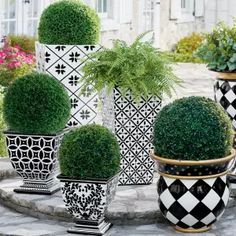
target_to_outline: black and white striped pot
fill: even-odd
[[[22,177],[23,181],[23,185],[13,191],[20,193],[52,194],[60,189],[60,183],[56,180],[55,175],[57,171],[58,155],[58,149],[62,138],[65,132],[64,131],[55,135],[28,135],[6,131],[5,133],[9,157],[12,165],[16,172]]]
[[[215,82],[214,87],[214,93],[215,101],[221,105],[227,113],[232,121],[232,125],[234,130],[236,130],[236,73],[222,73],[218,72],[218,75]],[[230,178],[229,179],[232,184],[232,189],[231,196],[236,196],[236,162],[229,173]],[[235,134],[234,140],[233,147],[236,148],[236,136]]]
[[[121,172],[119,182],[120,185],[139,185],[151,184],[153,180],[154,164],[149,155],[149,151],[152,147],[153,127],[156,115],[160,111],[162,102],[160,98],[152,96],[146,98],[141,98],[139,102],[135,102],[129,90],[123,97],[119,88],[115,87],[112,93],[108,93],[104,90],[102,95],[103,107],[103,124],[111,130],[116,136],[120,146],[121,156]]]
[[[62,186],[62,194],[65,205],[70,214],[75,218],[75,224],[72,228],[68,229],[68,233],[87,234],[98,235],[102,235],[111,227],[111,223],[107,222],[105,218],[105,213],[108,206],[114,198],[119,178],[119,172],[116,175],[109,179],[89,179],[85,180],[75,179],[69,177],[65,177],[61,175],[58,176]]]
[[[173,224],[176,230],[183,232],[203,232],[209,230],[212,224],[218,220],[222,216],[228,201],[230,192],[229,189],[229,183],[227,176],[228,171],[231,160],[235,158],[235,150],[232,150],[231,154],[226,157],[218,159],[199,161],[189,161],[168,159],[156,156],[152,151],[150,156],[157,162],[159,175],[160,175],[157,185],[158,198],[158,202],[160,210],[166,219]]]
[[[60,81],[67,91],[69,95],[71,103],[71,116],[68,122],[67,127],[74,127],[88,124],[92,123],[96,123],[101,124],[101,115],[99,109],[99,102],[98,95],[92,91],[92,86],[88,87],[82,94],[81,88],[83,84],[82,84],[80,79],[83,75],[82,70],[81,70],[85,62],[91,60],[89,55],[94,52],[99,51],[102,47],[99,45],[52,45],[42,44],[36,41],[36,54],[37,68],[38,72],[46,73],[52,76],[59,81]]]

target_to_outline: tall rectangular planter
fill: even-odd
[[[149,152],[152,147],[153,127],[155,118],[161,107],[161,98],[151,96],[146,99],[142,98],[138,103],[134,101],[129,91],[126,92],[125,96],[122,96],[119,89],[115,88],[109,96],[105,91],[102,96],[103,104],[103,119],[104,125],[114,132],[118,140],[121,151],[121,172],[119,182],[120,185],[128,185],[151,184],[153,180],[154,163],[149,156]]]
[[[13,191],[20,193],[52,194],[60,189],[60,186],[58,182],[55,178],[55,175],[57,171],[58,151],[61,140],[64,134],[64,132],[59,133],[55,135],[28,135],[16,133],[8,132],[4,132],[6,136],[7,145],[9,157],[12,165],[16,172],[22,177],[23,181],[23,185]]]
[[[86,61],[91,60],[89,54],[97,51],[101,49],[101,45],[51,45],[41,44],[38,42],[36,42],[36,52],[37,68],[38,72],[46,73],[52,76],[61,82],[67,91],[70,97],[71,105],[71,116],[67,126],[72,127],[94,123],[102,123],[101,115],[98,108],[99,102],[98,95],[92,91],[92,86],[88,87],[82,94],[81,91],[82,84],[80,80],[83,74],[81,70],[83,66]]]

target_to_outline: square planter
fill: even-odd
[[[108,206],[114,198],[119,177],[119,173],[113,177],[109,179],[105,180],[103,179],[99,180],[93,179],[84,180],[74,179],[66,177],[59,175],[58,177],[62,185],[62,193],[64,202],[66,207],[70,214],[72,214],[75,220],[75,225],[67,231],[70,233],[87,234],[98,235],[102,235],[111,227],[111,223],[105,222],[105,213]]]
[[[68,122],[67,126],[72,127],[94,123],[101,123],[101,115],[98,108],[99,102],[98,95],[92,91],[92,86],[88,87],[82,94],[81,90],[82,84],[80,80],[83,74],[81,70],[83,66],[86,61],[91,60],[89,54],[97,51],[101,49],[101,45],[51,45],[41,44],[38,42],[36,42],[36,52],[37,68],[38,72],[46,73],[52,76],[61,82],[67,91],[70,97],[71,105],[71,116]]]
[[[23,179],[23,185],[13,191],[20,193],[52,194],[60,189],[60,186],[58,182],[55,178],[55,175],[57,171],[58,151],[59,146],[62,138],[64,134],[64,132],[59,133],[55,135],[28,135],[10,132],[5,132],[8,151],[9,156],[11,163],[13,167],[16,171]]]
[[[120,90],[116,87],[110,95],[107,95],[105,91],[102,95],[103,105],[103,119],[104,125],[114,132],[118,140],[121,151],[121,172],[119,182],[120,185],[152,184],[153,179],[154,163],[149,156],[149,151],[152,147],[153,124],[156,116],[161,107],[161,102],[160,98],[152,96],[146,99],[142,98],[138,103],[134,101],[129,91],[126,92],[125,96],[122,96]]]

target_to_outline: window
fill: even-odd
[[[180,22],[186,22],[193,21],[194,19],[193,13],[194,11],[194,0],[181,0],[181,15]]]
[[[186,0],[181,0],[181,8],[184,9],[186,8]]]
[[[103,17],[107,17],[108,15],[108,0],[96,0],[96,9],[100,16]]]
[[[144,26],[143,30],[144,32],[146,31],[153,30],[154,28],[154,4],[153,0],[145,0],[144,5],[144,13],[143,11],[144,17],[144,23],[143,28]]]

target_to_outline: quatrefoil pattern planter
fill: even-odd
[[[71,116],[69,121],[67,125],[69,127],[84,125],[92,123],[102,123],[100,113],[98,108],[99,102],[98,95],[92,91],[92,86],[89,86],[82,94],[81,90],[82,84],[80,80],[83,75],[81,70],[85,62],[91,59],[89,55],[101,49],[101,45],[51,45],[41,44],[37,42],[36,45],[36,50],[37,68],[38,72],[46,73],[52,76],[63,84],[67,91],[70,97],[71,105]]]
[[[9,157],[12,165],[16,172],[22,177],[23,181],[23,185],[16,189],[14,189],[15,192],[24,193],[32,193],[51,194],[60,189],[59,183],[55,181],[55,173],[57,168],[58,150],[63,133],[55,135],[46,136],[38,135],[28,135],[5,132],[6,138]]]

